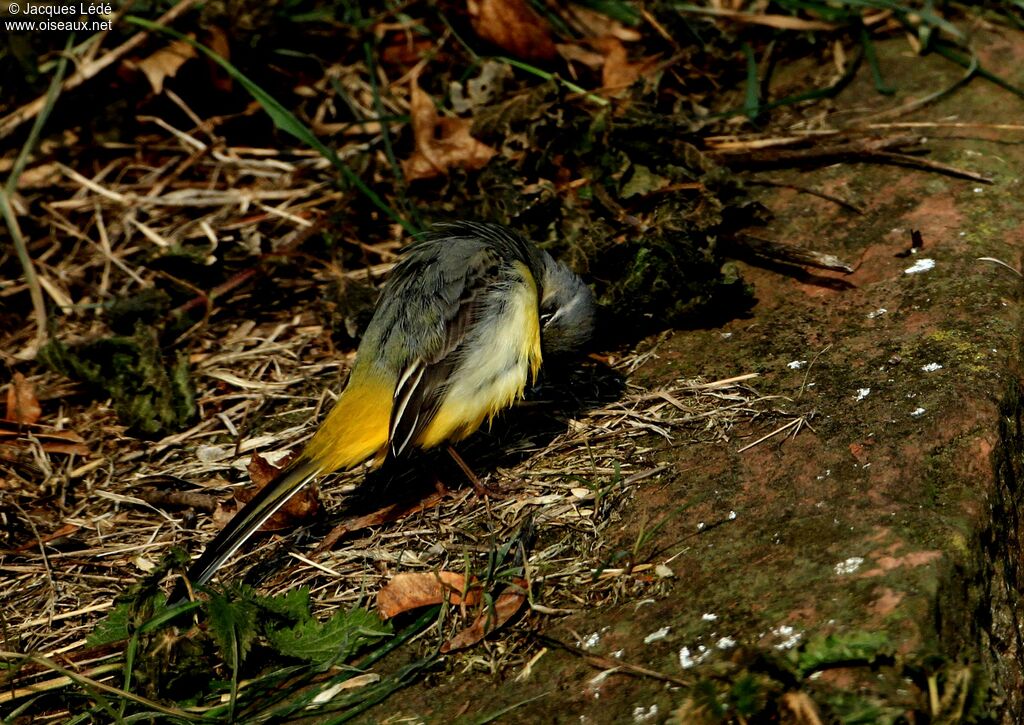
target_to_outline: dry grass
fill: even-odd
[[[100,144],[93,152],[105,161],[91,175],[56,161],[27,167],[13,201],[17,214],[37,213],[30,252],[47,300],[61,312],[57,337],[68,345],[108,334],[101,305],[113,297],[130,297],[159,284],[188,292],[192,300],[181,306],[204,310],[203,318],[179,335],[173,345],[188,352],[197,390],[198,422],[187,430],[150,442],[128,435],[107,401],[89,402],[80,386],[38,365],[26,371],[44,410],[39,427],[0,438],[0,507],[3,523],[0,605],[5,650],[49,656],[83,671],[96,663],[86,658],[85,639],[121,592],[177,545],[196,553],[214,533],[213,509],[248,479],[244,472],[253,452],[270,456],[306,442],[351,365],[351,351],[335,349],[319,297],[323,287],[354,279],[380,281],[393,263],[399,233],[372,247],[344,229],[331,229],[337,243],[359,250],[364,264],[351,270],[300,254],[300,244],[353,197],[330,184],[326,161],[313,152],[227,146],[177,98],[167,93],[197,125],[186,131],[152,117],[153,133],[134,144]],[[740,377],[722,381],[678,380],[654,391],[630,386],[614,403],[582,395],[578,415],[558,421],[556,433],[502,441],[502,463],[477,470],[507,497],[482,503],[462,479],[443,480],[446,490],[422,510],[391,523],[354,532],[330,550],[311,552],[292,538],[264,537],[222,571],[222,578],[239,578],[268,559],[282,566],[260,584],[270,593],[308,585],[318,612],[363,601],[397,571],[473,568],[530,523],[538,533],[526,564],[535,612],[551,614],[592,606],[616,591],[620,580],[652,570],[657,562],[636,562],[629,568],[607,567],[612,528],[636,490],[672,470],[658,450],[681,435],[728,442],[736,429],[773,407]],[[231,255],[236,272],[211,294],[147,261],[183,247],[205,249],[211,262]],[[273,256],[301,260],[302,275],[279,281],[283,296],[298,303],[288,307],[253,292],[250,281],[267,271]],[[364,475],[356,471],[332,477],[321,485],[321,501],[336,518]],[[5,361],[12,366],[32,350],[34,330],[27,326],[7,330],[0,341]],[[47,446],[46,433],[72,430],[83,437],[89,455],[63,454]],[[352,135],[338,154],[363,153],[380,140],[379,128]],[[654,352],[622,354],[610,367],[625,377],[649,361]],[[591,363],[572,374],[583,390],[604,371]],[[0,302],[25,292],[24,281],[0,279]],[[200,514],[153,493],[180,491]],[[116,675],[94,670],[99,679]]]

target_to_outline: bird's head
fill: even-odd
[[[578,351],[593,335],[596,309],[592,291],[582,279],[564,264],[556,261],[548,253],[543,252],[543,270],[541,282],[542,296],[540,306],[542,348],[544,356],[565,354]]]

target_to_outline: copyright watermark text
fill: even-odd
[[[3,28],[9,32],[54,31],[93,31],[110,30],[112,26],[113,5],[109,3],[51,3],[42,1],[20,0],[17,2],[8,2],[0,5],[0,15],[5,9],[7,17],[3,19]]]

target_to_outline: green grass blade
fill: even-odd
[[[573,92],[578,93],[582,95],[589,100],[602,106],[606,106],[610,104],[608,100],[590,92],[576,84],[559,77],[554,74],[527,63],[515,59],[502,56],[498,56],[496,59],[513,67],[522,70],[545,80],[550,80],[554,78],[560,83]]]
[[[880,93],[887,95],[891,95],[895,93],[895,89],[886,84],[882,75],[874,45],[868,30],[863,24],[859,24],[859,29],[860,41],[870,68],[875,88]]]
[[[758,76],[758,64],[753,49],[747,42],[742,42],[742,49],[746,59],[746,70],[745,97],[743,110],[749,119],[754,120],[759,116],[761,111],[760,96],[760,86]]]

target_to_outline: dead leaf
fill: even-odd
[[[206,28],[206,45],[223,59],[231,60],[230,45],[227,34],[222,27],[212,25]],[[227,94],[233,90],[233,77],[218,64],[208,58],[208,64],[211,82],[215,89]]]
[[[655,68],[659,60],[658,56],[652,56],[633,62],[629,61],[627,50],[621,41],[613,37],[595,38],[592,43],[605,57],[602,73],[602,86],[607,89],[619,90],[626,89],[642,76],[647,74]]]
[[[296,493],[260,527],[259,532],[290,531],[311,521],[319,513],[319,495],[316,485],[307,485]],[[283,468],[279,468],[271,464],[258,453],[254,453],[247,468],[254,485],[249,487],[239,488],[234,491],[234,500],[220,505],[213,514],[214,523],[221,528],[247,503],[251,500],[267,485],[272,485]],[[284,460],[286,466],[293,456]]]
[[[869,459],[868,450],[867,451],[868,444],[857,442],[849,444],[849,449],[851,454],[860,465],[863,465],[867,463]]]
[[[424,499],[409,503],[398,503],[389,505],[364,515],[346,518],[333,528],[315,549],[313,553],[319,553],[330,549],[342,538],[350,533],[366,528],[396,521],[424,510],[437,506],[447,494],[441,493],[435,493]]]
[[[40,546],[40,544],[51,544],[70,537],[79,531],[80,526],[72,524],[65,524],[57,530],[38,539],[34,539],[26,542],[14,548],[15,552],[21,553]]]
[[[625,42],[635,42],[641,39],[642,35],[639,31],[627,27],[620,22],[603,13],[588,8],[580,4],[574,3],[566,7],[566,17],[580,32],[586,38],[612,37]]]
[[[257,490],[262,488],[271,482],[279,473],[295,456],[291,455],[281,460],[282,466],[277,466],[272,464],[258,452],[253,454],[247,467],[247,471]]]
[[[550,60],[556,57],[556,50],[549,25],[546,20],[536,13],[526,0],[468,0],[467,7],[475,32],[483,39],[501,48],[513,56],[527,60]]]
[[[32,444],[27,435],[38,442],[43,450],[48,453],[75,454],[88,457],[90,451],[83,438],[75,432],[70,430],[56,430],[37,424],[17,423],[12,421],[0,420],[0,443],[18,448],[27,448]]]
[[[162,93],[165,78],[174,77],[183,64],[197,55],[195,49],[190,43],[180,39],[174,41],[145,58],[136,62],[136,66],[141,70],[150,83],[154,93],[158,94]]]
[[[41,408],[35,393],[34,385],[30,382],[19,372],[15,372],[7,394],[6,419],[21,424],[33,424],[37,422],[41,414]]]
[[[72,431],[53,431],[39,436],[42,448],[45,452],[69,455],[73,454],[81,456],[89,456],[90,450],[80,435]]]
[[[397,574],[378,592],[376,602],[378,611],[383,618],[388,619],[406,611],[445,602],[461,605],[473,605],[480,601],[480,590],[474,585],[467,589],[464,575],[445,571],[438,572],[414,572]]]
[[[411,82],[410,107],[415,145],[415,152],[403,162],[403,171],[408,181],[431,178],[444,174],[451,166],[474,170],[479,169],[486,165],[496,151],[470,136],[471,121],[463,119],[439,116],[431,98],[419,86],[415,76]]]
[[[440,651],[444,653],[454,650],[461,649],[474,645],[490,633],[503,625],[517,613],[527,599],[528,584],[523,578],[516,578],[511,585],[502,592],[494,602],[493,607],[485,607],[471,625],[459,632],[441,646]]]
[[[560,56],[568,62],[577,62],[586,67],[592,70],[596,70],[602,67],[605,62],[605,56],[596,51],[587,49],[577,44],[558,44],[557,49]]]

